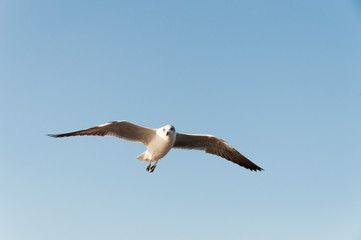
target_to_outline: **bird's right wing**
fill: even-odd
[[[253,171],[262,171],[263,169],[255,164],[240,153],[224,141],[214,136],[210,135],[197,135],[177,133],[175,143],[173,147],[174,148],[188,149],[203,150],[207,153],[217,155],[230,161]]]
[[[107,136],[113,136],[130,141],[136,142],[140,142],[147,146],[156,133],[156,130],[139,126],[135,124],[125,121],[114,121],[83,130],[68,133],[60,134],[48,134],[48,136],[57,138],[62,137],[79,136],[84,135]]]

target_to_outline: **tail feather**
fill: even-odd
[[[145,153],[147,152],[144,152],[135,158],[138,160],[147,162],[146,158],[145,157]]]

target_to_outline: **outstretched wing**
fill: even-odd
[[[100,125],[87,129],[68,133],[60,134],[48,134],[48,136],[57,138],[59,137],[63,137],[78,136],[85,135],[106,136],[113,136],[130,141],[137,142],[142,142],[146,147],[156,133],[156,130],[139,126],[135,124],[125,121],[115,121]]]
[[[260,171],[264,170],[252,162],[224,141],[214,136],[210,135],[197,135],[185,134],[177,133],[176,138],[175,144],[174,144],[173,148],[188,149],[204,150],[208,153],[212,154],[217,155],[241,166],[254,171]]]

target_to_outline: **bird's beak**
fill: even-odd
[[[169,132],[167,132],[166,135],[167,137],[169,134]]]

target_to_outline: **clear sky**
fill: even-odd
[[[361,239],[361,3],[355,0],[293,1],[46,1],[1,0],[0,8],[0,239],[12,240],[145,239],[233,239],[318,240]],[[266,171],[252,172],[223,159],[198,151],[173,150],[160,162],[152,175],[145,171],[146,164],[134,158],[145,150],[144,146],[110,137],[82,137],[55,139],[47,137],[46,133],[59,133],[83,129],[114,120],[126,120],[155,129],[169,123],[179,132],[213,134],[223,139]]]

